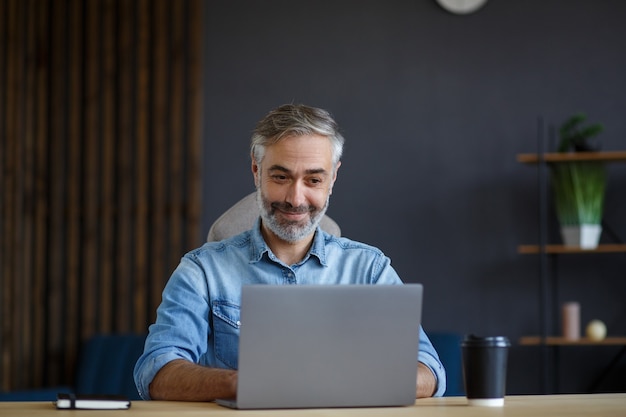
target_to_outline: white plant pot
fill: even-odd
[[[595,249],[598,245],[602,229],[601,225],[595,224],[583,224],[575,226],[561,226],[561,233],[565,246],[576,247],[583,249]]]

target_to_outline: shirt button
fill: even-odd
[[[241,321],[238,320],[236,323],[237,327],[240,327],[241,325]]]

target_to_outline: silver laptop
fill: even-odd
[[[360,407],[375,407],[412,405],[415,401],[417,360],[423,289],[421,284],[401,285],[363,285],[311,286],[289,285],[285,286],[257,285],[243,287],[240,318],[239,362],[237,400],[217,400],[220,405],[241,409]]]

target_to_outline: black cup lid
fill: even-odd
[[[481,337],[471,334],[466,336],[462,343],[462,346],[475,347],[510,347],[510,342],[508,338],[504,336],[493,336]]]

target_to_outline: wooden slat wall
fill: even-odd
[[[183,253],[203,242],[200,226],[201,88],[201,0],[0,0],[0,249],[0,390],[12,390],[72,383],[79,344],[95,333],[145,332],[154,318],[163,286]]]

